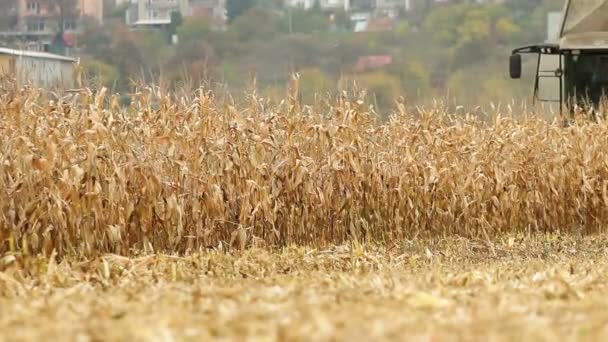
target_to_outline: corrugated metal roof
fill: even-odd
[[[56,60],[64,61],[69,62],[76,62],[76,59],[64,56],[43,52],[32,51],[22,50],[18,50],[6,48],[0,48],[0,54],[10,55],[17,56],[22,56],[36,58]]]

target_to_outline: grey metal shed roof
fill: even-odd
[[[69,57],[54,54],[43,52],[31,51],[21,50],[17,50],[8,48],[4,48],[0,47],[0,54],[18,56],[30,57],[35,58],[45,59],[56,60],[75,63],[76,59]]]

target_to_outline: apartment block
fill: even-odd
[[[126,24],[131,27],[137,29],[159,29],[170,25],[172,12],[178,12],[184,17],[196,16],[208,18],[213,26],[218,29],[223,29],[226,21],[226,15],[225,0],[131,0],[126,13]]]
[[[103,0],[75,0],[72,6],[61,7],[56,0],[14,0],[13,6],[15,17],[11,25],[5,27],[0,33],[0,44],[7,46],[11,46],[21,49],[40,51],[49,51],[55,49],[57,53],[65,53],[65,48],[71,47],[74,43],[74,38],[81,28],[85,17],[99,22],[103,22]]]
[[[147,27],[160,27],[168,25],[171,23],[171,13],[178,12],[185,16],[188,14],[190,9],[188,0],[140,0],[132,2],[126,13],[126,21],[127,25],[144,28]]]

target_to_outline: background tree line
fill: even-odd
[[[506,61],[511,49],[521,44],[542,42],[546,36],[546,12],[561,9],[562,2],[555,0],[511,0],[499,5],[462,3],[434,7],[429,1],[415,0],[415,11],[401,14],[390,31],[353,33],[353,24],[346,13],[339,12],[328,13],[315,6],[311,9],[285,9],[280,0],[228,0],[228,24],[225,30],[215,30],[208,19],[201,17],[180,18],[170,31],[132,32],[123,23],[124,14],[120,10],[111,11],[103,27],[89,26],[83,36],[86,72],[89,77],[119,90],[127,89],[133,80],[161,82],[173,86],[196,85],[202,82],[221,84],[235,94],[245,89],[254,75],[264,97],[282,96],[291,73],[299,71],[302,102],[309,103],[315,101],[315,94],[334,94],[353,82],[369,90],[370,96],[378,107],[385,109],[392,107],[395,98],[402,97],[411,103],[424,103],[437,98],[453,99],[463,104],[477,104],[481,101],[507,101],[530,94],[529,83],[507,80]],[[381,68],[362,71],[355,68],[359,57],[370,55],[392,55],[392,64]],[[171,44],[170,33],[177,33],[179,40],[178,44]]]

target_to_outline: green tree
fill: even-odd
[[[406,21],[401,21],[397,23],[394,34],[398,37],[403,38],[409,36],[411,33],[411,28],[410,24]]]
[[[320,0],[315,0],[311,9],[311,12],[316,13],[322,13],[322,8],[320,2]]]
[[[120,19],[124,20],[125,12],[129,6],[129,2],[125,2],[119,5],[118,6],[116,0],[103,0],[103,10],[104,18]]]
[[[413,60],[405,63],[401,63],[395,64],[395,66],[391,68],[391,74],[398,75],[399,78],[406,96],[409,100],[421,100],[425,97],[431,95],[430,75],[430,71],[427,65],[419,61]]]
[[[402,91],[400,82],[398,78],[383,71],[376,71],[360,75],[357,78],[359,84],[368,91],[369,101],[377,107],[376,109],[384,113],[385,117],[394,105],[394,101],[401,95]]]
[[[409,13],[408,18],[412,25],[417,26],[422,25],[432,8],[432,1],[426,0],[412,0],[411,3],[412,7],[412,11]]]
[[[118,85],[120,89],[128,89],[131,79],[140,80],[145,76],[144,59],[136,44],[131,39],[125,38],[112,43],[112,54],[110,63],[119,71],[120,77],[118,81]]]
[[[281,18],[281,30],[286,33],[302,33],[309,34],[313,32],[323,32],[329,29],[328,21],[321,12],[308,11],[302,8],[289,9],[288,13]]]
[[[231,24],[234,20],[248,11],[256,5],[256,0],[226,0],[226,8],[228,20]]]
[[[177,11],[173,11],[172,13],[171,11],[170,18],[171,22],[168,29],[168,33],[171,35],[176,34],[180,26],[183,24],[184,20],[182,15],[181,12]]]
[[[525,17],[542,5],[543,0],[510,0],[505,3],[505,7],[517,18]]]
[[[456,45],[460,38],[457,28],[461,27],[468,9],[470,5],[462,4],[457,5],[442,7],[431,12],[425,20],[423,25],[426,31],[432,34],[433,40],[439,44],[451,46]]]
[[[229,28],[229,33],[236,42],[241,43],[262,40],[268,41],[279,32],[279,23],[276,16],[268,10],[258,7],[254,7],[234,20],[232,24]]]
[[[459,43],[484,40],[490,38],[491,28],[491,24],[488,12],[486,12],[482,6],[477,8],[472,8],[466,11],[464,15],[464,20],[458,28],[457,31],[459,36],[457,42]]]
[[[453,50],[451,66],[452,71],[474,64],[480,63],[489,56],[493,47],[490,43],[480,40],[468,40],[462,42],[456,47]]]
[[[331,93],[335,88],[336,83],[332,80],[321,70],[317,68],[307,68],[309,69],[304,69],[299,72],[300,78],[299,80],[301,101],[305,104],[314,104],[316,96],[324,97]]]
[[[84,44],[84,54],[90,55],[99,60],[106,62],[106,63],[110,61],[112,57],[112,36],[109,27],[105,26],[103,27],[93,20],[86,20],[84,22],[82,34],[80,39]]]
[[[98,60],[94,59],[86,59],[82,64],[82,68],[84,75],[84,79],[87,84],[99,84],[108,86],[112,86],[119,78],[119,73],[117,69],[113,66]]]
[[[180,42],[177,49],[176,48],[176,53],[172,59],[170,64],[178,66],[185,64],[189,64],[199,60],[205,60],[209,62],[209,63],[215,60],[215,54],[213,46],[201,39],[202,40],[193,40],[184,42]]]
[[[205,18],[199,17],[195,17],[185,21],[177,30],[180,42],[195,41],[193,40],[203,39],[208,36],[212,31],[209,22]]]
[[[136,38],[134,39],[134,43],[141,54],[142,61],[143,63],[141,67],[144,68],[147,73],[151,72],[156,73],[160,72],[161,66],[167,61],[170,51],[167,42],[163,33],[151,31],[149,32],[138,32]]]
[[[513,40],[521,33],[521,29],[518,25],[513,22],[513,20],[507,17],[503,17],[498,20],[495,25],[495,29],[498,41],[501,42],[508,42]]]
[[[335,29],[339,30],[340,31],[352,31],[354,27],[354,25],[351,19],[349,14],[345,11],[343,10],[339,10],[334,13],[333,25]]]

